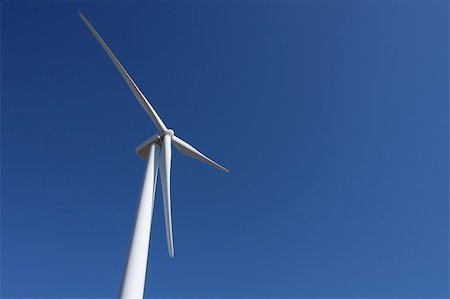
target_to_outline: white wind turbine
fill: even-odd
[[[81,18],[101,45],[120,73],[137,99],[144,109],[149,115],[159,132],[148,139],[136,148],[137,153],[143,160],[147,159],[148,163],[146,171],[132,239],[121,291],[120,298],[134,299],[143,298],[148,252],[151,224],[158,169],[159,164],[163,195],[166,233],[169,254],[172,258],[174,254],[171,213],[170,190],[171,146],[172,142],[180,152],[186,155],[201,161],[225,172],[229,172],[227,169],[207,157],[186,142],[174,135],[174,131],[166,127],[159,116],[110,49],[89,22],[80,12],[79,14]]]

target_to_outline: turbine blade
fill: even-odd
[[[186,142],[179,138],[175,136],[172,136],[172,141],[177,149],[182,153],[188,156],[203,162],[220,170],[225,172],[229,172],[229,170],[207,157],[192,146]]]
[[[144,109],[149,115],[157,128],[161,132],[167,131],[167,128],[163,122],[149,102],[137,86],[125,69],[118,60],[113,53],[100,36],[89,22],[83,15],[80,11],[79,13],[80,17],[103,48],[122,76],[133,93],[136,98]]]
[[[172,229],[171,208],[170,183],[171,155],[171,135],[167,134],[163,136],[161,155],[159,167],[160,167],[160,173],[162,184],[163,197],[166,231],[167,242],[169,254],[172,258],[174,256],[173,235]]]

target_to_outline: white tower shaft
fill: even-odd
[[[142,299],[144,294],[144,290],[148,253],[151,226],[153,210],[156,182],[158,169],[159,153],[159,145],[154,143],[150,145],[147,167],[142,190],[141,197],[138,209],[126,267],[120,297],[122,299]]]

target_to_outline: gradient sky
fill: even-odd
[[[161,190],[158,185],[153,221],[146,291],[147,298],[352,297],[447,297],[449,276],[448,128],[449,38],[447,1],[230,1],[123,2],[89,1],[1,1],[1,126],[2,132],[1,255],[1,290],[3,298],[114,298],[118,295],[145,167],[145,163],[136,156],[133,149],[156,130],[104,52],[77,14],[81,10],[116,54],[169,127],[199,149],[231,170],[227,175],[174,151],[172,173],[172,190],[175,257],[169,258],[165,239]]]

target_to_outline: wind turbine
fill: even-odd
[[[170,179],[171,159],[171,143],[182,153],[210,165],[224,172],[229,172],[227,169],[210,159],[183,140],[175,135],[173,129],[168,129],[149,102],[113,53],[86,18],[80,12],[79,15],[108,55],[126,82],[138,101],[149,115],[152,121],[159,131],[136,148],[138,156],[148,161],[131,243],[120,296],[121,299],[137,299],[143,298],[148,252],[152,216],[157,177],[159,167],[162,185],[166,233],[169,255],[173,257],[174,253],[171,212]]]

